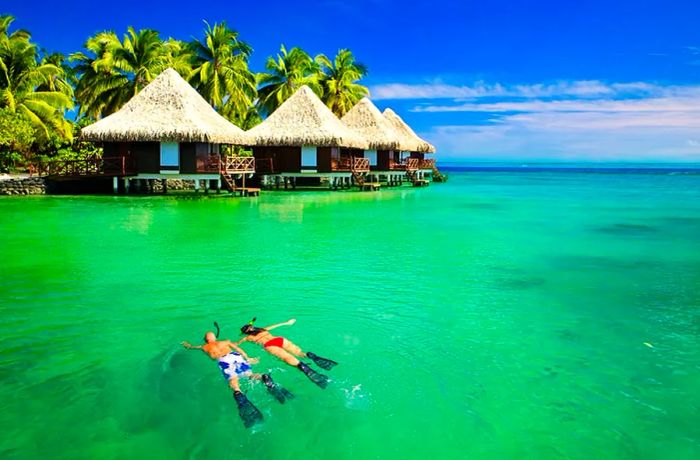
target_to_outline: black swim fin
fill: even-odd
[[[284,404],[286,400],[294,399],[294,395],[290,392],[284,388],[274,382],[269,374],[262,374],[262,380],[267,388],[269,393],[282,404]]]
[[[327,387],[328,381],[328,377],[322,374],[318,373],[312,369],[306,364],[300,361],[297,366],[309,379],[320,387],[324,389]]]
[[[257,423],[262,421],[263,417],[262,413],[252,404],[242,392],[236,391],[234,394],[234,398],[238,406],[239,414],[246,428],[250,428]]]
[[[306,355],[309,358],[317,365],[322,368],[326,370],[330,370],[339,363],[332,360],[325,358],[319,356],[311,352],[307,352]]]

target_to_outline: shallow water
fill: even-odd
[[[0,316],[0,458],[274,458],[278,460],[304,458],[695,459],[700,455],[700,174],[616,174],[539,171],[535,172],[453,172],[447,184],[377,192],[269,192],[257,199],[158,197],[33,197],[0,199]],[[249,397],[265,414],[265,423],[249,431],[242,427],[231,395],[215,364],[199,352],[182,350],[181,340],[197,341],[216,319],[227,337],[238,338],[237,328],[255,315],[263,325],[297,317],[297,324],[280,332],[301,346],[342,363],[328,373],[334,380],[325,392],[253,345],[245,349],[298,397],[282,407],[258,385],[244,384]]]

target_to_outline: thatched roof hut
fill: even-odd
[[[217,113],[174,69],[168,68],[137,94],[118,111],[81,130],[82,139],[103,142],[143,142],[147,141],[168,142],[197,142],[202,143],[248,145],[248,138],[244,132]]]
[[[342,147],[364,149],[368,146],[366,141],[343,124],[308,86],[303,86],[260,124],[247,132],[254,146],[280,146],[301,147],[305,146],[328,147]]]
[[[392,110],[388,108],[382,113],[400,135],[400,143],[399,148],[404,151],[423,153],[435,153],[435,147],[426,141],[419,137],[405,121]]]
[[[400,136],[389,121],[368,98],[364,98],[354,106],[341,120],[345,125],[353,130],[366,139],[369,145],[369,149],[376,150],[394,150],[399,148],[399,140]]]

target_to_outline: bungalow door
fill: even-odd
[[[179,174],[180,170],[180,159],[179,144],[174,142],[160,142],[160,174]]]

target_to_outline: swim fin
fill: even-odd
[[[327,387],[328,381],[328,377],[322,374],[318,373],[312,369],[306,364],[300,361],[297,366],[309,379],[320,387],[324,389]]]
[[[290,392],[284,388],[274,382],[269,374],[262,374],[262,380],[267,388],[269,393],[282,404],[284,404],[286,400],[294,399],[294,395]]]
[[[262,413],[251,403],[243,393],[235,390],[234,395],[238,408],[240,417],[242,420],[245,427],[249,428],[257,423],[262,421],[263,417]]]
[[[330,370],[339,363],[332,360],[320,357],[312,352],[307,352],[306,355],[309,358],[317,365],[322,368],[326,370]]]

